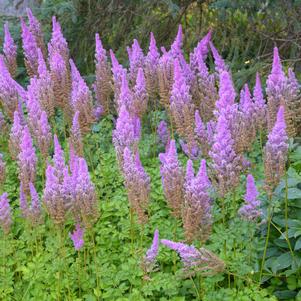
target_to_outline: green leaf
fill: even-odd
[[[288,191],[288,198],[289,200],[296,199],[301,199],[301,190],[297,188],[289,188]]]
[[[294,249],[295,250],[297,250],[301,249],[301,237],[299,237],[295,244]]]

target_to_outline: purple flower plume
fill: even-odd
[[[3,193],[0,197],[0,225],[4,233],[4,234],[8,234],[10,230],[12,223],[11,210],[7,193]]]
[[[16,77],[17,65],[17,46],[14,41],[9,31],[8,23],[6,22],[4,25],[4,36],[3,51],[6,65],[12,77]]]
[[[77,225],[76,223],[76,228],[72,234],[70,232],[69,234],[71,239],[72,239],[74,246],[75,250],[79,251],[83,246],[84,244],[84,229],[81,228],[79,222]]]

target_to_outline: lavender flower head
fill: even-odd
[[[224,60],[223,59],[220,55],[215,47],[212,42],[209,42],[210,47],[211,49],[215,64],[215,69],[220,75],[223,71],[227,71],[228,69],[228,67],[226,65]]]
[[[6,65],[12,77],[16,77],[17,65],[17,46],[14,41],[9,31],[8,23],[6,22],[4,25],[4,36],[3,51],[5,58]]]
[[[128,51],[129,56],[130,70],[130,80],[131,82],[135,82],[136,80],[138,69],[143,67],[144,63],[144,55],[142,50],[137,40],[135,38],[132,47],[130,51]]]
[[[265,100],[263,94],[260,77],[259,73],[257,73],[256,76],[256,81],[255,86],[253,92],[253,100],[254,104],[255,118],[257,126],[258,129],[262,129],[265,126],[266,122],[266,105]]]
[[[45,111],[42,111],[40,118],[38,122],[37,135],[37,143],[42,155],[44,159],[47,158],[52,138],[51,129],[50,124],[49,126],[47,115]]]
[[[178,27],[178,31],[175,39],[171,46],[171,48],[170,52],[173,58],[180,58],[178,57],[182,56],[182,50],[181,50],[183,43],[183,32],[181,24]]]
[[[79,113],[77,110],[74,115],[72,124],[71,133],[71,141],[76,153],[78,156],[82,156],[83,154],[83,145],[81,132],[79,122]]]
[[[239,213],[243,218],[251,221],[256,219],[261,215],[261,211],[257,208],[260,206],[260,201],[256,198],[258,198],[258,193],[253,176],[250,174],[247,176],[246,193],[244,197],[245,203],[239,210]]]
[[[20,152],[20,146],[22,137],[23,129],[18,111],[15,111],[14,114],[14,121],[11,129],[9,143],[9,147],[10,153],[13,159],[15,160],[18,156]]]
[[[77,225],[76,223],[76,228],[72,234],[70,232],[69,235],[73,242],[75,250],[78,251],[83,247],[84,243],[84,238],[83,240],[85,230],[81,228],[79,222]]]
[[[170,135],[167,123],[165,122],[167,121],[161,120],[157,128],[157,133],[159,140],[162,144],[164,146],[168,145],[167,144],[170,140]]]
[[[0,225],[4,233],[4,234],[8,234],[10,230],[12,223],[11,210],[7,193],[3,193],[0,197]]]
[[[288,137],[286,133],[286,125],[284,117],[284,107],[280,105],[277,115],[277,119],[275,124],[271,132],[269,133],[268,138],[264,151],[265,182],[267,190],[271,194],[273,190],[278,184],[281,178],[285,172],[285,165],[287,160],[288,146]]]
[[[64,155],[64,152],[60,144],[56,135],[54,135],[54,151],[53,160],[55,173],[61,183],[63,181],[64,173],[64,171],[66,167]]]
[[[153,239],[151,247],[147,250],[146,254],[143,259],[142,263],[142,267],[146,274],[154,271],[155,266],[156,262],[156,258],[158,254],[159,248],[159,231],[156,229],[154,233]]]

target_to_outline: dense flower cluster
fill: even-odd
[[[11,210],[7,193],[2,193],[4,194],[0,195],[0,225],[4,233],[4,234],[8,234],[10,230],[12,223]]]

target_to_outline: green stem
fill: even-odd
[[[198,300],[202,300],[198,289],[193,278],[190,276],[190,278],[192,282],[197,296]]]

